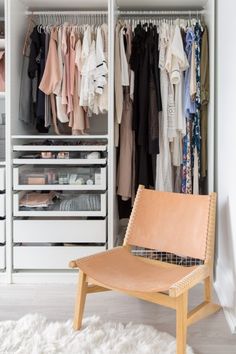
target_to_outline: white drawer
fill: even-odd
[[[106,167],[77,167],[69,166],[66,168],[62,166],[53,167],[41,166],[36,165],[36,166],[23,165],[13,168],[13,183],[15,191],[16,190],[79,190],[83,191],[90,190],[101,190],[105,191],[107,183],[106,180]],[[77,179],[73,180],[73,176],[82,177],[85,182],[90,178],[93,182],[92,186],[86,184],[80,185],[76,184],[76,180]],[[42,184],[38,184],[40,179]]]
[[[106,243],[106,219],[102,220],[13,220],[13,238],[14,242],[29,243],[43,243],[47,242],[58,243],[66,242],[79,243]]]
[[[14,206],[14,216],[37,217],[105,217],[106,215],[106,193],[101,194],[97,193],[99,195],[100,199],[100,210],[73,211],[58,210],[58,206],[55,210],[44,208],[44,210],[38,210],[38,208],[30,209],[26,208],[22,209],[19,204],[21,198],[26,192],[21,191],[23,192],[21,192],[14,194],[13,198]],[[75,193],[73,193],[73,196],[75,196]]]
[[[5,246],[0,246],[0,269],[5,269]]]
[[[14,145],[12,150],[18,152],[23,151],[27,151],[34,152],[32,151],[41,152],[46,151],[46,152],[50,151],[54,152],[58,152],[62,151],[64,152],[69,151],[78,152],[82,152],[87,151],[85,152],[104,151],[102,152],[107,151],[107,146],[106,144],[96,145],[91,144],[87,145]]]
[[[101,247],[85,247],[55,246],[34,247],[28,246],[15,246],[13,250],[13,263],[14,269],[69,269],[69,263],[71,260],[83,257],[104,251],[106,249],[105,246]]]
[[[0,220],[0,244],[3,243],[5,243],[5,220]]]
[[[0,194],[0,217],[5,217],[5,194]]]
[[[5,169],[6,168],[2,167],[0,169],[0,189],[1,191],[5,190]]]

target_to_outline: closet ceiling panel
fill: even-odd
[[[204,8],[207,2],[207,0],[182,0],[178,1],[174,0],[159,0],[161,1],[153,0],[144,0],[146,1],[140,0],[116,0],[117,6],[122,10],[127,9],[134,10],[142,10],[142,9],[146,10],[151,9],[149,10],[156,9],[171,9],[182,10],[199,9]]]
[[[45,0],[23,0],[22,2],[27,6],[29,10],[36,10],[34,11],[41,10],[74,10],[97,10],[107,8],[107,0],[80,0],[82,1],[74,0],[67,0],[69,1],[61,0],[49,0],[51,1]]]

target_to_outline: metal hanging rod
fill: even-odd
[[[74,16],[84,16],[103,15],[107,15],[108,13],[108,11],[26,11],[25,14],[28,15],[38,16],[43,15],[51,15]]]
[[[122,11],[118,10],[117,13],[120,16],[163,16],[168,16],[179,15],[186,16],[199,15],[204,14],[204,10],[192,10],[186,11],[188,10],[179,11],[181,10],[173,11],[166,11],[168,10],[160,11],[162,10],[154,11]]]

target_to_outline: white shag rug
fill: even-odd
[[[72,329],[72,321],[62,322],[50,322],[44,317],[38,314],[29,314],[17,321],[6,321],[0,322],[0,353],[3,354],[176,354],[176,345],[175,338],[166,333],[160,332],[151,326],[145,325],[138,325],[130,323],[126,325],[121,323],[109,322],[104,322],[95,316],[84,319],[82,329],[76,332]],[[188,347],[187,354],[193,354],[192,348]]]

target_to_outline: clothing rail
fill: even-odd
[[[53,15],[74,16],[83,16],[102,15],[107,15],[108,13],[108,11],[26,11],[25,14],[28,15],[36,16],[45,15]]]
[[[204,14],[205,11],[203,10],[193,10],[186,11],[188,10],[180,11],[157,11],[122,11],[118,10],[117,13],[120,16],[156,16],[154,15],[166,16],[181,15],[186,16],[199,15]]]

